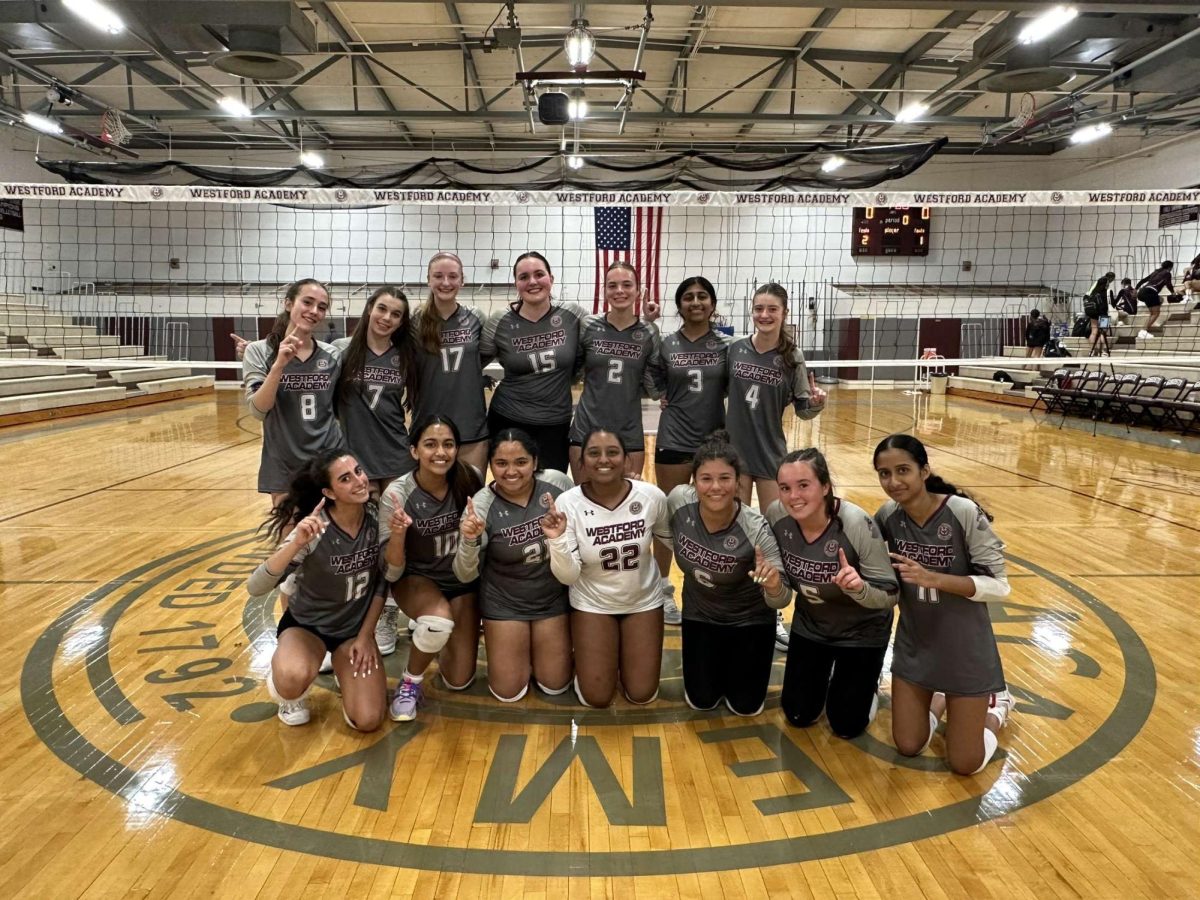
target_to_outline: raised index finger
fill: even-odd
[[[845,554],[843,548],[839,547],[838,553],[838,557],[841,567],[845,568],[849,567],[849,564]]]
[[[557,515],[558,511],[553,497],[548,491],[543,495],[542,500],[549,515]]]
[[[327,497],[322,496],[321,500],[314,509],[312,515],[316,516],[322,511],[325,505]]]

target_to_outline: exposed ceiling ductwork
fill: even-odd
[[[305,68],[296,60],[282,55],[282,38],[278,28],[267,26],[235,25],[229,28],[228,39],[229,51],[212,56],[209,61],[215,68],[232,75],[259,80],[277,81],[290,79],[300,74]]]

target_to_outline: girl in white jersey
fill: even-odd
[[[1013,703],[1006,684],[986,602],[1004,600],[1010,593],[1001,541],[992,530],[990,516],[958,488],[931,473],[924,444],[910,435],[896,434],[884,439],[875,450],[874,463],[881,485],[890,498],[875,515],[900,579],[900,618],[892,653],[892,729],[897,748],[903,755],[918,755],[928,746],[943,711],[947,717],[946,747],[949,765],[955,773],[966,775],[981,771],[997,749],[997,733],[1004,725]]]
[[[542,526],[550,553],[552,573],[569,588],[576,677],[575,688],[580,702],[589,707],[606,707],[612,702],[619,679],[626,698],[634,704],[650,704],[658,695],[663,635],[662,590],[650,546],[655,537],[670,541],[666,499],[658,487],[624,476],[625,450],[619,435],[599,429],[584,437],[582,473],[586,481],[548,503]]]
[[[263,422],[263,437],[257,491],[270,494],[274,506],[286,495],[291,477],[320,451],[343,447],[343,435],[334,414],[334,399],[340,356],[332,345],[315,340],[313,333],[327,315],[331,301],[326,287],[315,279],[302,279],[289,286],[283,306],[268,338],[246,344],[243,357],[243,384],[250,415]]]
[[[344,719],[352,729],[372,732],[382,723],[386,707],[386,679],[372,634],[384,600],[376,511],[366,475],[352,455],[329,450],[310,461],[291,481],[288,492],[273,510],[265,526],[280,547],[251,574],[246,587],[252,596],[264,596],[287,574],[293,594],[278,626],[278,640],[267,681],[269,694],[279,705],[278,716],[286,725],[303,725],[311,719],[307,697],[324,655],[330,652],[341,692]]]
[[[442,250],[431,257],[427,267],[429,298],[414,318],[412,333],[415,348],[416,384],[412,396],[413,422],[435,412],[445,415],[454,421],[463,439],[458,458],[481,472],[485,470],[487,459],[487,428],[483,368],[487,361],[482,357],[480,344],[484,322],[478,311],[458,302],[458,295],[464,284],[463,265],[458,255]]]

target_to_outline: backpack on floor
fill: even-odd
[[[1087,337],[1090,333],[1090,319],[1085,315],[1077,318],[1074,323],[1071,332],[1071,337]]]

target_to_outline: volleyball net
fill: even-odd
[[[1161,313],[1148,333],[1149,307],[1139,302],[1132,313],[1109,311],[1108,350],[1131,360],[1200,366],[1200,312],[1183,279],[1200,249],[1200,190],[1049,192],[793,192],[779,193],[459,191],[3,184],[0,198],[0,359],[79,361],[117,359],[130,366],[166,360],[237,378],[232,332],[253,339],[267,333],[291,281],[314,276],[329,285],[333,306],[322,339],[350,333],[374,288],[388,283],[402,288],[415,308],[427,296],[426,266],[433,253],[449,249],[463,259],[466,283],[459,299],[488,313],[514,300],[512,262],[526,250],[542,251],[554,268],[556,298],[603,310],[603,269],[616,258],[635,262],[648,295],[663,303],[663,333],[680,325],[673,294],[683,279],[701,274],[715,286],[719,327],[737,335],[751,332],[751,298],[760,284],[777,281],[789,292],[788,324],[816,374],[847,380],[920,380],[931,366],[1039,367],[1055,361],[1024,358],[1030,311],[1048,319],[1052,335],[1071,356],[1088,356],[1090,346],[1071,336],[1096,279],[1107,272],[1135,284],[1167,260],[1174,262],[1174,292],[1163,289]]]

